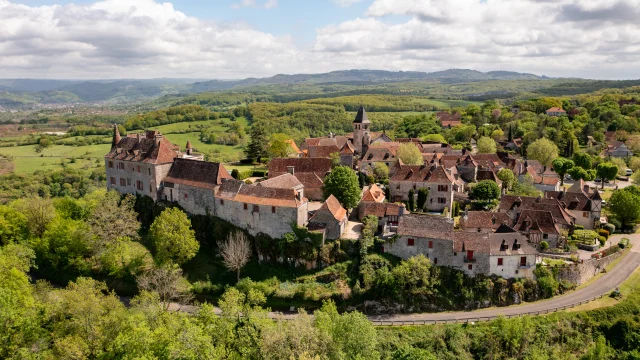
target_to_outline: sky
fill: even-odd
[[[202,0],[155,1],[151,0],[109,0],[99,1],[77,0],[0,0],[0,78],[104,79],[117,78],[160,78],[232,79],[271,76],[276,74],[313,73],[350,69],[372,69],[396,71],[436,71],[454,68],[464,68],[482,71],[507,70],[557,77],[576,77],[600,79],[640,79],[640,0]]]

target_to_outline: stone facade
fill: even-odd
[[[619,252],[600,259],[593,259],[583,260],[582,263],[558,267],[558,280],[565,280],[576,285],[581,285],[602,271],[609,264],[622,256],[623,252],[619,250]]]
[[[414,195],[417,199],[418,190],[422,188],[428,188],[429,193],[426,204],[427,211],[443,212],[446,208],[451,215],[453,202],[453,190],[454,182],[447,170],[440,166],[434,165],[429,166],[425,165],[421,166],[397,165],[397,169],[389,181],[389,185],[391,201],[395,202],[408,200],[408,195],[410,190],[414,190]]]

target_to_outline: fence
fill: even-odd
[[[571,308],[588,303],[594,300],[601,298],[606,295],[599,295],[585,300],[567,305],[539,311],[533,311],[510,315],[500,315],[481,317],[470,317],[459,319],[425,320],[406,320],[402,321],[392,320],[371,320],[371,323],[375,326],[405,326],[428,325],[443,324],[466,323],[470,323],[488,321],[497,319],[498,317],[511,318],[533,315],[542,315],[556,312],[561,310],[565,310]]]

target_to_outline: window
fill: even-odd
[[[149,193],[152,193],[153,192],[151,182],[149,185]]]
[[[259,213],[259,206],[254,204],[253,207],[253,208],[252,212],[255,213]]]
[[[248,209],[248,205],[245,203],[243,204],[244,210],[247,210]]]
[[[127,185],[130,186],[131,186],[131,180],[129,177],[127,180]]]
[[[446,198],[441,198],[443,197],[439,198],[438,199],[438,203],[441,204],[446,204],[447,200],[446,202]]]
[[[588,212],[583,212],[583,216],[584,218],[588,218],[589,216]]]
[[[543,234],[543,239],[548,239],[548,234]]]
[[[438,259],[436,258],[434,258],[434,265],[437,265],[438,263]]]
[[[151,175],[151,171],[150,170],[152,169],[148,168],[148,175]]]
[[[429,249],[433,248],[433,241],[430,240],[428,243],[428,248],[431,248]]]
[[[142,181],[138,180],[136,182],[136,189],[142,191],[143,189],[143,185]]]
[[[108,162],[108,167],[111,168],[113,168],[113,162],[111,161]]]
[[[220,205],[224,205],[224,199],[220,199]]]
[[[468,266],[468,270],[472,270],[472,264],[469,264]]]
[[[126,179],[124,178],[120,178],[120,186],[126,186]]]
[[[415,239],[411,238],[410,237],[407,241],[407,246],[414,246],[415,244]]]
[[[527,258],[525,257],[521,257],[520,262],[520,266],[526,266],[527,262]]]
[[[137,168],[137,172],[140,173],[141,172],[141,168],[138,164]]]
[[[116,183],[115,177],[110,177],[110,183],[113,185],[117,184]]]
[[[474,258],[474,252],[475,251],[469,250],[465,253],[467,253],[466,256],[468,260],[473,260]]]
[[[184,195],[185,200],[186,199],[188,199],[188,195],[186,192]]]
[[[503,258],[498,258],[497,263],[498,266],[502,266],[503,264]]]
[[[273,205],[271,209],[272,213],[276,213],[276,207],[274,206]]]
[[[447,192],[448,190],[448,185],[438,185],[438,191],[443,192]]]

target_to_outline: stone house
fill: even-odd
[[[633,156],[633,152],[628,148],[624,142],[618,141],[614,141],[606,145],[608,146],[604,151],[604,155],[607,157],[628,158]]]
[[[561,232],[550,211],[523,209],[513,227],[513,229],[526,237],[530,243],[538,247],[542,241],[546,241],[552,249],[564,244],[559,243]]]
[[[378,202],[382,203],[385,199],[385,194],[383,190],[375,184],[373,184],[364,187],[362,193],[361,197],[361,201],[370,202]]]
[[[316,226],[314,228],[324,228],[324,239],[331,240],[339,239],[345,230],[348,221],[347,216],[347,212],[333,195],[330,195],[324,203],[321,208],[317,210],[309,220],[309,226],[313,228],[315,223],[325,225],[320,227]]]
[[[560,178],[556,172],[555,173],[551,167],[544,166],[535,160],[526,160],[525,162],[520,164],[516,167],[516,171],[519,181],[522,181],[528,174],[533,180],[533,185],[539,190],[543,192],[548,191],[558,191],[560,187]]]
[[[248,185],[241,181],[224,179],[215,195],[215,216],[220,218],[248,231],[252,235],[262,233],[274,238],[282,238],[284,234],[292,231],[292,225],[302,227],[307,224],[308,216],[308,200],[295,190],[283,188],[273,188],[255,185]]]
[[[319,201],[323,200],[323,181],[325,177],[331,170],[331,159],[327,158],[275,158],[270,161],[268,165],[268,178],[270,179],[288,173],[295,176],[304,186],[305,197],[311,200]]]
[[[551,108],[546,110],[546,115],[549,116],[556,116],[554,117],[564,116],[566,115],[566,111],[563,109],[559,107],[553,107]]]
[[[256,186],[260,186],[269,188],[292,189],[296,191],[301,197],[305,197],[304,189],[304,185],[293,175],[289,173],[286,173],[281,175],[261,181],[256,183]]]
[[[545,198],[554,199],[558,201],[569,215],[575,219],[575,224],[584,226],[584,228],[590,230],[594,229],[599,222],[601,217],[602,205],[602,199],[597,189],[591,191],[588,186],[582,180],[578,180],[566,191],[549,191],[545,192]]]
[[[114,189],[124,194],[138,194],[148,196],[158,201],[158,191],[164,178],[168,173],[173,163],[175,158],[182,156],[179,148],[167,140],[163,135],[156,131],[147,131],[143,134],[130,134],[122,139],[116,125],[114,131],[111,150],[105,156],[105,162],[107,185],[108,190]]]
[[[404,165],[399,161],[393,176],[390,177],[389,184],[391,198],[393,202],[407,201],[410,189],[414,191],[416,198],[419,188],[427,188],[429,193],[426,205],[427,210],[440,212],[446,209],[451,215],[453,202],[453,192],[454,180],[449,172],[443,167],[436,163],[429,165]]]
[[[358,217],[361,222],[367,216],[372,215],[378,217],[378,232],[382,232],[384,234],[396,231],[400,217],[404,215],[406,211],[404,204],[390,203],[366,201],[361,201],[358,206]]]
[[[186,211],[192,214],[204,215],[208,213],[214,214],[215,210],[215,204],[214,195],[216,191],[221,184],[223,179],[233,179],[227,171],[221,164],[217,163],[187,159],[175,158],[168,174],[161,182],[160,195],[160,199],[177,203]]]
[[[494,274],[506,278],[535,278],[534,273],[535,267],[539,260],[538,253],[535,248],[528,244],[527,239],[522,235],[517,232],[500,232],[500,233],[489,234],[490,252],[489,274]]]

